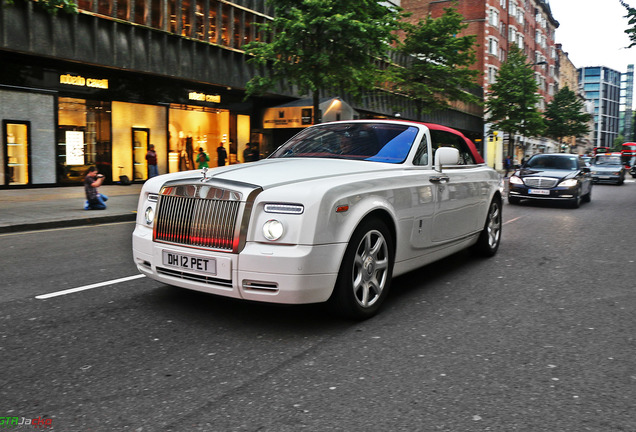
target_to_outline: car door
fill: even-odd
[[[483,222],[481,215],[485,213],[485,201],[482,194],[488,189],[487,182],[488,178],[481,168],[477,165],[463,136],[444,130],[431,130],[431,138],[433,150],[446,146],[457,148],[460,154],[460,159],[457,165],[443,167],[442,172],[431,178],[435,189],[436,206],[432,224],[432,243],[437,244],[460,239],[481,229]]]

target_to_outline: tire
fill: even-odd
[[[590,184],[590,187],[589,192],[582,197],[582,201],[586,203],[592,202],[591,201],[592,187]]]
[[[394,249],[393,240],[389,231],[384,223],[376,219],[370,219],[362,222],[355,230],[345,252],[340,268],[334,291],[329,301],[332,308],[338,315],[359,320],[368,319],[377,313],[388,294],[391,281],[394,259]]]
[[[580,190],[576,195],[570,202],[570,207],[574,209],[575,209],[579,208],[582,200],[580,193]]]
[[[508,199],[509,204],[515,205],[519,205],[520,203],[520,199],[516,197],[509,196]]]
[[[502,200],[494,197],[489,207],[485,223],[478,240],[476,244],[472,246],[472,251],[481,256],[487,257],[491,257],[496,254],[500,244],[502,231]]]

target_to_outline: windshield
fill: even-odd
[[[578,169],[577,156],[536,155],[529,159],[525,166],[526,168],[541,169],[571,170],[575,170]]]
[[[418,133],[418,128],[413,126],[398,124],[386,123],[336,123],[310,127],[299,133],[276,150],[269,158],[288,158],[292,157],[315,158],[334,158],[352,160],[359,160],[392,163],[400,163],[404,162]]]
[[[597,156],[595,161],[594,164],[597,165],[622,165],[621,161],[620,156]]]

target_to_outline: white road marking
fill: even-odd
[[[75,288],[65,290],[36,296],[35,299],[46,299],[87,290],[104,286],[125,282],[136,279],[141,278],[146,276],[142,274],[131,276],[108,281],[98,283]]]

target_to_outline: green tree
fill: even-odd
[[[480,102],[480,98],[464,90],[476,84],[477,70],[469,69],[475,62],[475,35],[457,36],[468,25],[463,23],[463,16],[453,8],[446,8],[442,16],[435,19],[429,16],[415,24],[404,24],[405,38],[397,47],[397,51],[405,55],[406,61],[404,65],[393,65],[388,72],[389,87],[396,92],[405,95],[415,102],[418,113],[426,113],[449,107],[450,101],[459,101],[475,103]]]
[[[508,155],[512,156],[512,144],[516,134],[528,137],[541,135],[545,127],[542,115],[537,108],[540,97],[537,92],[538,86],[534,76],[533,63],[529,63],[524,53],[515,45],[511,45],[507,60],[503,63],[496,76],[496,82],[491,85],[486,103],[487,120],[496,128],[510,134],[510,143],[508,151]]]
[[[624,31],[629,37],[631,44],[627,47],[630,48],[636,45],[636,9],[631,7],[624,1],[620,0],[620,3],[625,7],[627,11],[627,15],[624,17],[629,19],[628,20],[629,27]]]
[[[338,88],[357,96],[362,90],[372,88],[377,81],[379,71],[376,61],[387,58],[390,44],[396,40],[395,31],[402,16],[398,10],[392,9],[375,0],[268,0],[274,7],[274,19],[261,27],[268,36],[265,41],[252,42],[246,46],[246,53],[252,57],[247,61],[262,67],[268,72],[250,79],[247,85],[247,95],[261,94],[282,82],[298,86],[300,92],[313,94],[314,123],[319,123],[319,91],[327,89]]]
[[[544,116],[546,126],[545,135],[556,140],[560,143],[567,137],[572,137],[581,138],[585,136],[590,132],[589,123],[592,116],[584,111],[585,106],[582,100],[566,85],[557,92],[545,111]]]
[[[78,13],[77,3],[73,0],[32,0],[36,5],[42,8],[50,14],[55,15],[59,11],[67,13]],[[8,5],[14,4],[14,0],[4,0]]]

